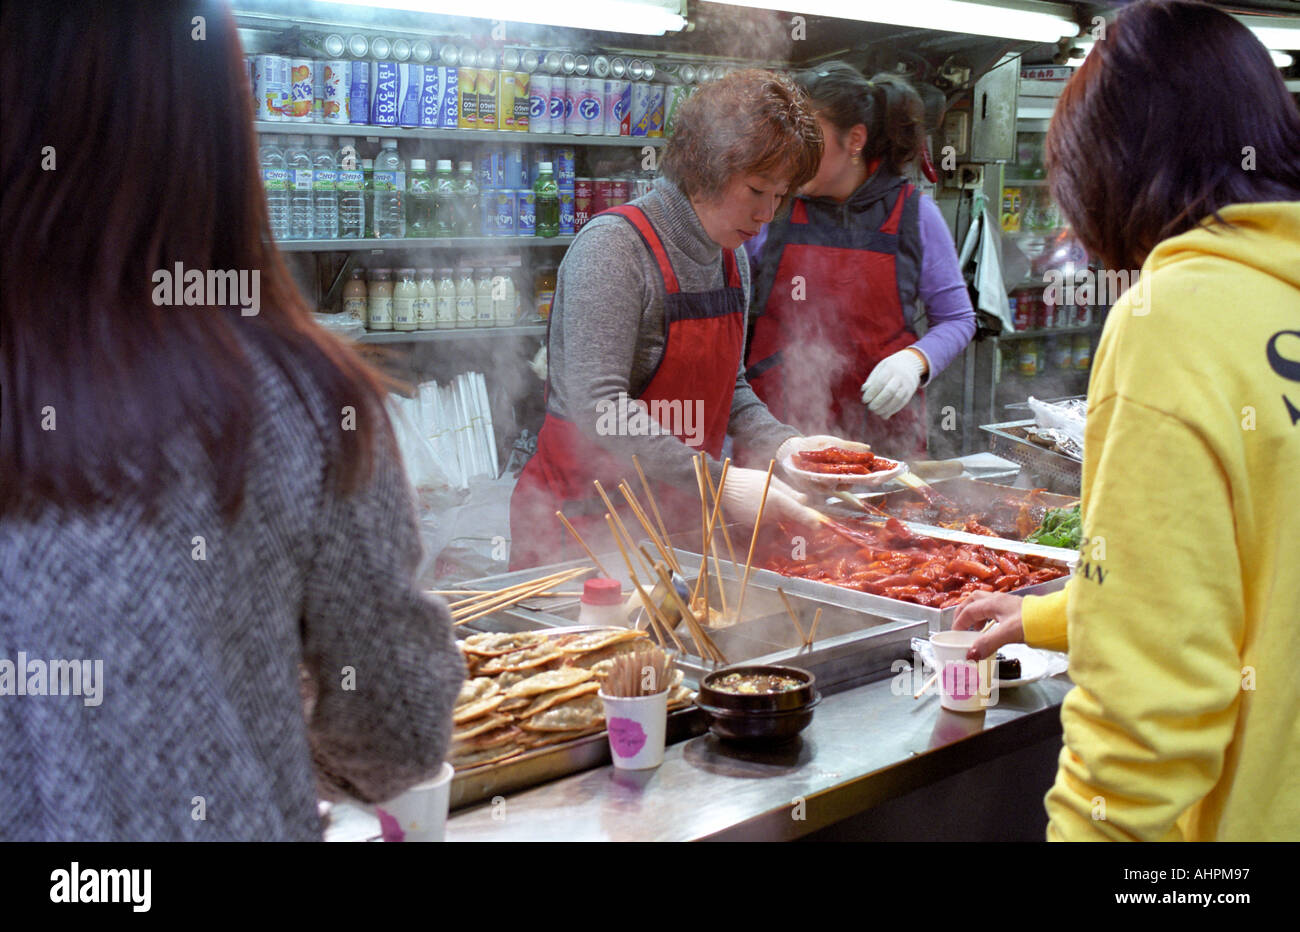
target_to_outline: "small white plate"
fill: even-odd
[[[793,460],[796,452],[811,452],[809,451],[796,451],[786,455],[781,462],[782,468],[790,475],[815,488],[832,490],[836,489],[845,490],[873,488],[881,485],[908,471],[908,463],[887,457],[876,457],[894,464],[892,468],[861,475],[828,474],[806,471],[795,466]],[[835,446],[852,451],[867,451],[871,448],[866,445],[852,442],[843,442]]]
[[[998,650],[1007,657],[1019,660],[1021,664],[1021,678],[1006,680],[998,678],[998,688],[1009,688],[1021,686],[1037,681],[1047,676],[1048,672],[1048,664],[1046,659],[1034,649],[1024,644],[1006,644]]]

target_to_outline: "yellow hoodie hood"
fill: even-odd
[[[1144,265],[1151,271],[1185,258],[1188,252],[1221,257],[1258,270],[1300,289],[1300,200],[1231,205],[1218,213],[1229,225],[1224,225],[1208,217],[1198,229],[1173,237],[1157,245]]]

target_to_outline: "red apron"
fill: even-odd
[[[878,211],[889,210],[884,220],[849,226],[810,223],[808,206],[803,198],[796,198],[787,221],[773,223],[763,250],[762,265],[769,273],[760,284],[760,306],[747,359],[746,379],[776,417],[808,434],[828,433],[869,443],[881,453],[909,459],[925,456],[927,431],[923,391],[919,390],[908,405],[888,420],[871,413],[861,401],[861,387],[879,361],[917,342],[900,298],[899,239],[904,212],[917,196],[913,185],[901,181],[891,207],[882,202]],[[902,278],[919,281],[919,268],[909,269]]]
[[[659,266],[665,289],[665,352],[648,384],[636,396],[665,429],[687,444],[681,407],[692,404],[704,413],[699,448],[719,459],[727,431],[735,383],[743,351],[745,299],[733,251],[723,250],[725,286],[708,292],[683,293],[660,237],[642,210],[631,203],[602,212],[620,215],[635,227]],[[549,412],[539,433],[537,450],[522,471],[511,500],[511,570],[582,557],[582,552],[553,513],[560,509],[597,554],[612,551],[603,516],[607,510],[592,484],[597,479],[615,504],[623,501],[616,487],[626,479],[646,509],[650,510],[632,462],[621,460],[591,440],[576,424]],[[700,526],[700,509],[697,491],[672,489],[649,479],[670,535]],[[640,526],[625,507],[619,512],[634,537],[641,539]]]

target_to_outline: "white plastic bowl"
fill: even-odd
[[[787,474],[804,484],[819,489],[832,490],[850,490],[879,487],[909,470],[907,463],[886,457],[877,457],[895,463],[891,469],[878,471],[862,475],[834,475],[807,471],[794,466],[795,453],[808,451],[794,451],[783,457],[780,464]],[[849,441],[833,445],[851,451],[870,451],[870,446]],[[825,449],[832,445],[826,446],[817,449]]]

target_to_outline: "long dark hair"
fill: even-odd
[[[224,4],[125,1],[79,6],[73,16],[59,3],[5,3],[2,34],[12,41],[3,61],[3,204],[0,208],[5,286],[0,321],[0,516],[42,502],[83,509],[129,498],[151,505],[170,475],[163,444],[178,431],[193,430],[210,460],[220,508],[228,519],[240,510],[258,399],[246,344],[268,354],[302,393],[307,381],[330,405],[319,420],[342,427],[345,406],[356,409],[355,429],[325,430],[332,479],[341,493],[354,488],[368,475],[373,442],[392,436],[383,412],[381,380],[349,349],[314,325],[270,234],[251,115],[251,95],[234,21]],[[260,277],[260,313],[242,317],[240,306],[156,306],[154,272],[172,270],[177,262],[192,270],[242,270]]]
[[[882,158],[885,166],[892,174],[902,174],[909,164],[917,158],[924,143],[924,103],[915,90],[900,76],[881,72],[869,80],[846,62],[834,61],[799,73],[797,80],[812,100],[815,110],[841,133],[847,133],[854,125],[863,124],[867,130],[867,141],[862,154],[866,161]]]
[[[1137,269],[1159,241],[1191,229],[1229,204],[1300,199],[1300,115],[1265,47],[1236,19],[1206,4],[1184,0],[1141,0],[1123,9],[1067,85],[1059,101],[1047,135],[1045,157],[1053,195],[1082,243],[1112,269]]]

